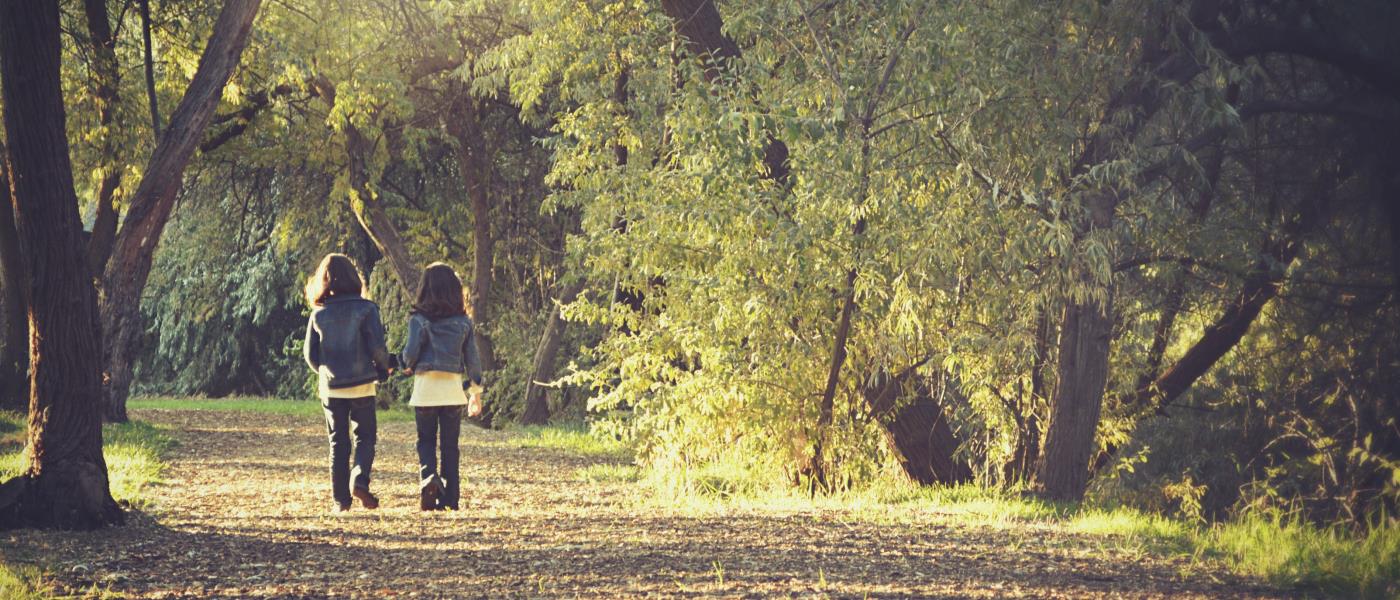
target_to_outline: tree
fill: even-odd
[[[185,169],[213,117],[224,87],[236,66],[248,39],[261,0],[227,0],[220,13],[195,75],[168,124],[148,164],[116,240],[114,251],[103,275],[102,318],[106,362],[106,418],[120,423],[127,420],[126,403],[133,377],[133,364],[141,329],[140,302],[150,271],[155,251],[175,204]]]
[[[4,118],[15,207],[15,222],[27,274],[26,291],[31,340],[31,383],[26,472],[0,485],[0,527],[35,526],[71,529],[91,529],[123,521],[122,512],[110,495],[105,461],[102,452],[100,360],[101,352],[96,293],[87,266],[65,130],[65,113],[60,84],[60,36],[58,3],[9,0],[0,5],[0,79],[3,83]]]
[[[4,293],[0,301],[0,328],[0,377],[0,409],[24,412],[28,410],[28,323],[24,289],[27,285],[14,218],[7,153],[0,142],[0,202],[0,242],[0,292]]]

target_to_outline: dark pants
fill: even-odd
[[[377,438],[375,398],[371,396],[351,399],[339,398],[322,399],[330,446],[331,473],[334,499],[341,504],[349,504],[351,500],[350,478],[352,474],[350,462],[352,435],[354,440],[354,487],[368,489]]]
[[[417,450],[420,468],[420,479],[425,480],[434,475],[438,475],[445,481],[445,490],[440,502],[443,506],[454,509],[458,508],[460,493],[459,461],[460,455],[458,445],[461,421],[462,406],[415,407],[415,418],[417,433]],[[440,434],[441,471],[438,470],[437,447]]]

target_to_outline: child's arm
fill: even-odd
[[[464,358],[466,377],[464,383],[464,387],[468,386],[472,384],[478,385],[482,385],[482,372],[479,355],[475,341],[475,324],[469,322],[467,333],[464,340],[462,348],[462,354]]]
[[[423,338],[421,320],[416,315],[410,318],[408,326],[408,332],[404,347],[401,353],[402,362],[401,367],[406,373],[411,371],[416,365],[420,357]]]
[[[303,355],[306,362],[313,371],[318,371],[320,364],[320,337],[314,326],[314,317],[308,319],[303,349]]]
[[[390,368],[390,360],[385,341],[385,329],[382,323],[379,310],[376,305],[369,313],[362,324],[362,332],[363,338],[369,347],[371,359],[374,363],[382,381],[387,380]]]

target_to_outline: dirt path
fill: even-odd
[[[375,485],[384,507],[331,515],[323,424],[313,418],[244,412],[142,411],[136,418],[172,425],[180,432],[166,484],[153,491],[157,505],[125,526],[91,534],[20,531],[0,535],[15,557],[39,557],[70,593],[97,587],[134,597],[167,598],[200,597],[660,597],[1277,597],[1275,592],[1184,568],[1187,563],[1104,549],[1101,541],[1053,532],[956,525],[933,517],[921,524],[882,525],[853,519],[837,511],[743,512],[697,518],[639,506],[630,483],[586,483],[574,475],[578,469],[601,461],[515,445],[508,434],[463,427],[464,510],[453,514],[418,512],[412,423],[381,423]]]

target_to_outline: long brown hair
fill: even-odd
[[[354,261],[344,254],[333,253],[326,255],[305,285],[304,291],[307,302],[312,306],[323,306],[326,300],[333,297],[363,296],[363,279]]]
[[[457,273],[448,265],[442,262],[434,262],[423,270],[413,311],[435,320],[446,317],[468,315],[467,307],[469,303],[466,291]]]

